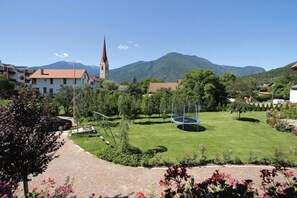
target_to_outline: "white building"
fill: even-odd
[[[297,103],[297,85],[295,85],[291,87],[290,92],[290,102],[293,103]]]
[[[75,84],[76,87],[80,87],[84,84],[88,84],[90,83],[90,79],[88,74],[86,70],[80,69],[74,69],[76,70],[70,69],[39,69],[36,71],[30,76],[32,84],[32,87],[38,89],[42,96],[54,95],[54,94],[58,93],[60,88],[61,88],[61,85],[69,86],[73,86]]]
[[[21,83],[25,85],[30,85],[30,72],[28,68],[29,67],[23,66],[17,66],[9,64],[4,64],[0,62],[0,75],[1,75],[5,77],[10,81],[13,82],[17,82]]]

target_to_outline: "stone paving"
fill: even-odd
[[[166,168],[155,168],[129,167],[113,164],[102,160],[86,152],[69,140],[65,132],[62,136],[66,141],[65,145],[56,153],[60,155],[60,157],[53,160],[49,165],[46,171],[42,174],[33,178],[29,185],[31,190],[35,186],[40,186],[41,181],[50,177],[55,179],[58,185],[63,183],[68,175],[69,176],[74,179],[74,190],[77,197],[87,197],[93,193],[95,193],[96,197],[102,196],[103,197],[135,197],[135,194],[140,191],[147,193],[154,192],[159,195],[162,190],[158,184],[165,172]],[[260,181],[260,169],[267,168],[271,169],[273,167],[259,166],[205,166],[203,167],[197,167],[189,169],[189,174],[194,176],[196,180],[200,181],[210,177],[215,170],[222,172],[231,174],[234,178],[241,179],[251,179],[255,181],[255,185],[259,187]],[[296,175],[297,173],[297,169],[293,169]]]

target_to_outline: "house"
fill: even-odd
[[[100,88],[100,79],[97,77],[93,75],[89,74],[89,78],[90,78],[89,84],[91,87],[97,89],[95,88]]]
[[[86,70],[82,69],[74,69],[76,70],[70,69],[39,69],[36,71],[30,76],[32,84],[31,86],[39,91],[43,97],[44,96],[53,95],[59,92],[61,85],[72,86],[80,87],[84,84],[89,84],[90,82],[90,78]]]
[[[0,75],[4,76],[5,77],[11,82],[16,82],[29,86],[30,84],[30,72],[27,66],[17,66],[10,64],[4,64],[0,62]]]
[[[176,90],[178,86],[180,81],[176,81],[178,82],[169,82],[155,83],[151,83],[149,84],[148,93],[153,93],[162,88],[168,88],[172,90],[173,91],[175,91]]]
[[[290,96],[289,101],[292,103],[297,103],[297,85],[295,85],[291,87],[290,92]]]

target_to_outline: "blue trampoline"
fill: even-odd
[[[197,125],[197,131],[198,129],[198,125],[200,122],[200,120],[198,118],[199,107],[197,104],[193,105],[187,104],[189,105],[177,105],[174,107],[172,107],[171,123],[172,122],[178,124],[183,125],[182,129],[184,130],[184,125]]]

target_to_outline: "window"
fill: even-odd
[[[43,87],[43,93],[46,94],[47,92],[47,88],[45,87]]]
[[[67,79],[65,77],[63,80],[63,84],[67,84]]]
[[[50,84],[53,84],[53,78],[50,78]]]
[[[54,95],[53,94],[53,89],[51,88],[50,87],[49,92],[50,96]]]
[[[77,79],[75,77],[74,82],[74,84],[77,84]]]
[[[36,79],[34,78],[32,78],[32,84],[36,84]]]

